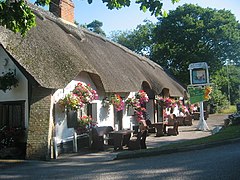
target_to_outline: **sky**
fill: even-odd
[[[132,0],[131,6],[123,8],[119,10],[109,10],[103,2],[102,4],[102,0],[93,0],[93,4],[88,4],[86,0],[73,0],[75,7],[75,20],[80,24],[86,24],[90,23],[94,20],[97,20],[103,23],[103,27],[102,28],[107,35],[108,35],[113,31],[121,30],[122,31],[135,29],[138,24],[144,24],[143,21],[147,19],[155,23],[158,20],[148,12],[145,13],[139,10],[139,5],[133,2],[136,0]],[[224,9],[229,10],[235,15],[237,20],[240,22],[240,0],[180,0],[180,2],[173,5],[170,0],[163,0],[163,4],[164,4],[163,8],[167,11],[176,9],[176,7],[182,5],[186,3],[196,4],[204,8],[208,7],[216,9]]]

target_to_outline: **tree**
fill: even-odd
[[[216,88],[222,92],[226,95],[230,97],[230,100],[231,104],[235,104],[239,102],[240,98],[240,92],[239,88],[240,82],[240,68],[239,66],[229,65],[224,65],[223,67],[214,73],[211,77],[211,82],[214,83],[215,88]]]
[[[178,7],[175,11],[170,11],[168,17],[164,18],[160,18],[153,35],[154,45],[151,54],[151,58],[156,62],[166,69],[183,83],[187,85],[189,83],[189,74],[188,67],[190,63],[201,62],[207,62],[210,67],[210,74],[213,73],[219,69],[225,64],[227,60],[233,61],[235,65],[240,64],[240,25],[233,14],[229,11],[225,10],[219,10],[208,8],[203,8],[199,6],[190,4],[186,4]]]
[[[33,27],[36,26],[35,17],[35,16],[27,4],[26,0],[0,0],[0,25],[4,26],[14,32],[18,32],[24,35]],[[150,10],[151,14],[156,16],[163,15],[166,13],[164,11],[162,14],[162,7],[163,5],[162,0],[135,0],[135,3],[140,4],[140,10],[145,11]],[[130,6],[131,0],[102,0],[103,3],[106,3],[107,8],[110,9],[115,9],[113,8],[119,9],[126,6]],[[35,4],[39,6],[44,6],[49,4],[51,0],[36,0]],[[87,0],[90,5],[94,1],[92,0]],[[171,0],[173,4],[174,3],[180,1],[178,0]]]
[[[103,31],[101,27],[103,26],[103,23],[97,20],[92,21],[91,23],[87,24],[87,28],[91,31],[94,32],[103,36],[106,36],[105,32]]]
[[[129,31],[118,31],[112,32],[110,39],[126,47],[139,54],[144,55],[149,55],[150,53],[151,47],[153,43],[152,38],[152,34],[155,27],[155,23],[154,25],[151,21],[144,20],[145,24],[143,25],[138,25],[135,30]]]

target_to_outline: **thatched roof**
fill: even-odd
[[[43,87],[56,89],[64,87],[81,72],[88,72],[96,84],[98,88],[102,88],[107,92],[131,92],[140,90],[143,82],[147,82],[156,94],[160,94],[163,88],[170,89],[170,96],[183,96],[185,89],[179,84],[167,75],[161,67],[152,61],[144,57],[138,55],[126,48],[116,43],[114,43],[102,37],[87,30],[78,28],[64,23],[49,12],[32,5],[30,5],[36,15],[37,26],[31,29],[28,33],[26,37],[22,37],[0,26],[0,42],[9,54]]]

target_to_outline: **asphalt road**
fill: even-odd
[[[88,161],[83,161],[79,159],[57,160],[49,162],[39,161],[26,161],[19,163],[8,165],[0,164],[0,179],[45,179],[85,179],[104,180],[127,179],[189,179],[194,180],[198,179],[215,180],[235,180],[240,179],[240,142],[236,142],[236,143],[200,150],[163,155],[159,156],[133,159],[129,159],[113,161],[94,161],[94,158]]]

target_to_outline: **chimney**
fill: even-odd
[[[49,7],[49,11],[53,13],[55,16],[59,17],[64,20],[71,23],[74,23],[74,5],[72,1],[73,0],[51,0]]]

